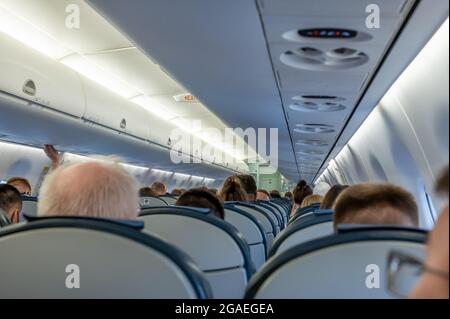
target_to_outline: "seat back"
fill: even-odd
[[[174,298],[193,299],[210,297],[210,287],[199,269],[189,257],[179,250],[156,237],[140,232],[133,223],[133,228],[118,222],[88,218],[64,218],[44,218],[24,224],[12,226],[0,230],[0,277],[2,281],[0,288],[0,298],[87,298],[91,299],[118,298],[170,299]]]
[[[276,239],[269,254],[269,257],[280,254],[298,245],[312,240],[330,235],[334,233],[333,224],[333,214],[321,215],[313,214],[297,220],[295,223],[287,227]]]
[[[225,207],[234,207],[248,213],[257,219],[262,226],[264,230],[266,237],[266,247],[268,252],[274,241],[276,228],[270,216],[262,210],[255,210],[250,206],[242,205],[238,205],[234,203],[225,203]]]
[[[422,231],[409,229],[374,229],[366,228],[345,233],[332,235],[299,245],[271,259],[252,280],[247,291],[246,298],[267,299],[297,299],[311,298],[320,299],[363,298],[372,299],[393,297],[387,290],[387,262],[389,253],[393,250],[400,250],[420,258],[424,255],[426,233]]]
[[[274,207],[262,201],[260,201],[253,203],[253,204],[260,208],[264,209],[268,212],[269,212],[275,216],[277,220],[277,224],[280,230],[280,231],[284,229],[286,225],[284,222],[284,219],[282,213],[281,213]]]
[[[282,206],[270,201],[265,201],[264,203],[267,205],[269,205],[274,208],[281,214],[285,225],[289,224],[288,223],[288,213],[287,213],[285,208]]]
[[[25,221],[25,215],[28,216],[37,216],[37,213],[38,199],[35,197],[22,196],[22,208],[21,213],[19,217],[19,221]]]
[[[264,207],[259,207],[259,206],[252,203],[240,202],[236,202],[235,205],[239,208],[243,209],[245,208],[253,210],[268,217],[269,217],[270,220],[274,231],[274,237],[278,235],[281,230],[280,227],[280,222],[278,216],[270,210]]]
[[[168,203],[163,199],[159,197],[156,197],[149,196],[145,197],[140,197],[139,200],[141,207],[153,207],[168,206]]]
[[[163,200],[169,205],[174,206],[176,204],[177,198],[176,198],[172,196],[167,195],[163,196],[158,197]]]
[[[289,222],[290,223],[292,223],[299,218],[300,218],[308,214],[311,214],[318,209],[320,209],[320,204],[314,204],[300,209],[298,210],[297,211],[294,216],[292,216]]]
[[[267,248],[265,232],[263,227],[254,216],[235,207],[225,207],[225,220],[236,228],[240,232],[241,232],[249,245],[251,257],[256,271],[265,263],[268,250]]]
[[[5,227],[11,225],[11,222],[6,213],[0,207],[0,228]]]
[[[243,297],[248,281],[253,274],[254,268],[251,257],[249,247],[243,236],[236,229],[226,222],[213,216],[205,216],[204,210],[197,210],[193,208],[171,207],[161,207],[159,208],[149,208],[141,211],[139,219],[144,221],[146,230],[161,237],[190,255],[207,277],[211,285],[214,298],[238,299]]]

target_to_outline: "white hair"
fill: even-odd
[[[315,185],[313,192],[314,195],[319,195],[323,197],[324,197],[331,188],[331,187],[328,183],[324,182],[319,182],[319,183]]]
[[[44,180],[39,194],[38,211],[38,216],[82,216],[117,219],[136,219],[139,210],[138,199],[138,182],[113,158],[107,159],[103,158],[81,163],[63,165],[48,174]]]

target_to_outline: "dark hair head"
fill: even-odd
[[[157,196],[156,192],[151,188],[149,187],[144,187],[139,190],[139,196],[142,197],[153,197]]]
[[[257,187],[255,179],[250,175],[238,175],[237,177],[239,178],[244,189],[248,195],[254,195],[256,196],[257,191]]]
[[[276,198],[281,198],[281,195],[279,191],[277,190],[272,190],[270,193],[270,197],[275,199]]]
[[[223,201],[238,201],[247,202],[248,198],[247,194],[244,189],[239,178],[236,176],[232,176],[227,178],[220,193],[220,196]]]
[[[166,187],[164,183],[160,182],[154,182],[152,186],[152,188],[157,194],[158,195],[164,195],[166,192]]]
[[[348,185],[335,185],[330,188],[330,189],[325,196],[321,204],[320,208],[323,209],[332,209],[335,202],[337,198],[345,189],[349,187]]]
[[[293,198],[293,194],[290,192],[286,192],[284,196],[284,197],[289,199],[292,200]]]
[[[217,196],[210,192],[200,188],[192,189],[186,192],[180,196],[176,203],[177,206],[182,206],[200,208],[206,208],[210,210],[214,215],[224,220],[224,209],[223,204]]]
[[[172,196],[180,196],[182,194],[181,190],[177,189],[173,189],[171,193]]]
[[[210,192],[214,194],[214,195],[218,195],[218,189],[216,188],[210,188],[209,191]]]
[[[307,183],[306,181],[302,180],[301,180],[296,186],[293,192],[294,201],[297,205],[301,205],[306,197],[307,197],[314,194],[311,188]]]
[[[387,184],[361,184],[351,186],[344,190],[338,197],[334,205],[335,214],[334,215],[334,223],[335,229],[340,224],[363,224],[386,225],[413,226],[418,226],[418,208],[414,198],[409,192],[398,186]]]
[[[20,210],[22,207],[22,198],[20,192],[14,187],[10,185],[6,184],[1,184],[0,187],[0,207],[3,211],[7,212],[11,209],[17,206]]]

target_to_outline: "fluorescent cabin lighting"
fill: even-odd
[[[75,54],[63,59],[60,62],[86,77],[91,80],[99,84],[108,89],[114,93],[119,95],[127,100],[141,94],[139,91],[131,87],[127,83],[106,70],[105,70],[87,58],[78,54]]]

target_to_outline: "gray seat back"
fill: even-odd
[[[153,207],[168,206],[168,203],[164,200],[162,198],[156,197],[152,197],[148,196],[150,197],[140,197],[139,199],[139,203],[141,207]]]
[[[275,208],[263,202],[255,202],[254,205],[266,211],[267,213],[272,215],[275,216],[276,224],[278,226],[279,232],[284,229],[286,225],[285,225],[283,217],[281,213]]]
[[[169,207],[144,209],[140,214],[140,220],[144,221],[146,230],[161,237],[190,255],[205,274],[211,284],[214,298],[223,299],[238,299],[243,297],[248,281],[253,274],[254,268],[251,258],[249,247],[243,236],[233,227],[224,221],[212,216],[205,216],[203,211],[189,208]]]
[[[226,221],[235,227],[238,231],[242,233],[246,240],[249,246],[250,250],[251,257],[256,270],[257,270],[265,263],[267,254],[266,239],[264,230],[262,225],[258,221],[255,217],[248,213],[243,211],[236,208],[225,207],[225,221]]]
[[[163,200],[169,205],[174,206],[176,204],[177,198],[170,196],[160,196],[159,198]]]
[[[22,208],[21,213],[19,219],[19,221],[25,221],[25,215],[33,217],[37,216],[37,211],[38,201],[36,197],[34,197],[22,196]]]
[[[86,218],[46,218],[21,225],[0,229],[0,277],[2,281],[0,288],[0,298],[87,298],[91,299],[118,298],[170,299],[174,298],[193,299],[210,297],[210,287],[199,269],[187,255],[162,240],[117,222]]]
[[[329,236],[299,245],[271,259],[252,280],[247,291],[246,297],[260,299],[336,299],[347,298],[354,299],[363,298],[372,299],[393,297],[387,289],[387,262],[389,253],[393,250],[399,250],[413,255],[419,258],[423,258],[426,237],[426,233],[421,231],[408,229],[371,229],[367,228]]]
[[[263,228],[265,233],[266,239],[266,247],[268,252],[273,243],[275,236],[275,226],[271,218],[265,212],[256,210],[249,206],[236,205],[235,203],[226,203],[225,207],[235,207],[243,211],[248,213],[257,219],[259,223]]]
[[[287,214],[285,209],[280,205],[276,203],[269,201],[265,201],[264,204],[269,205],[275,208],[281,215],[283,219],[284,225],[287,225],[288,223],[288,214]]]
[[[334,233],[333,222],[333,214],[321,215],[316,215],[314,214],[298,220],[294,225],[288,226],[276,239],[269,254],[269,257],[280,254],[298,245],[312,240],[330,235]]]

